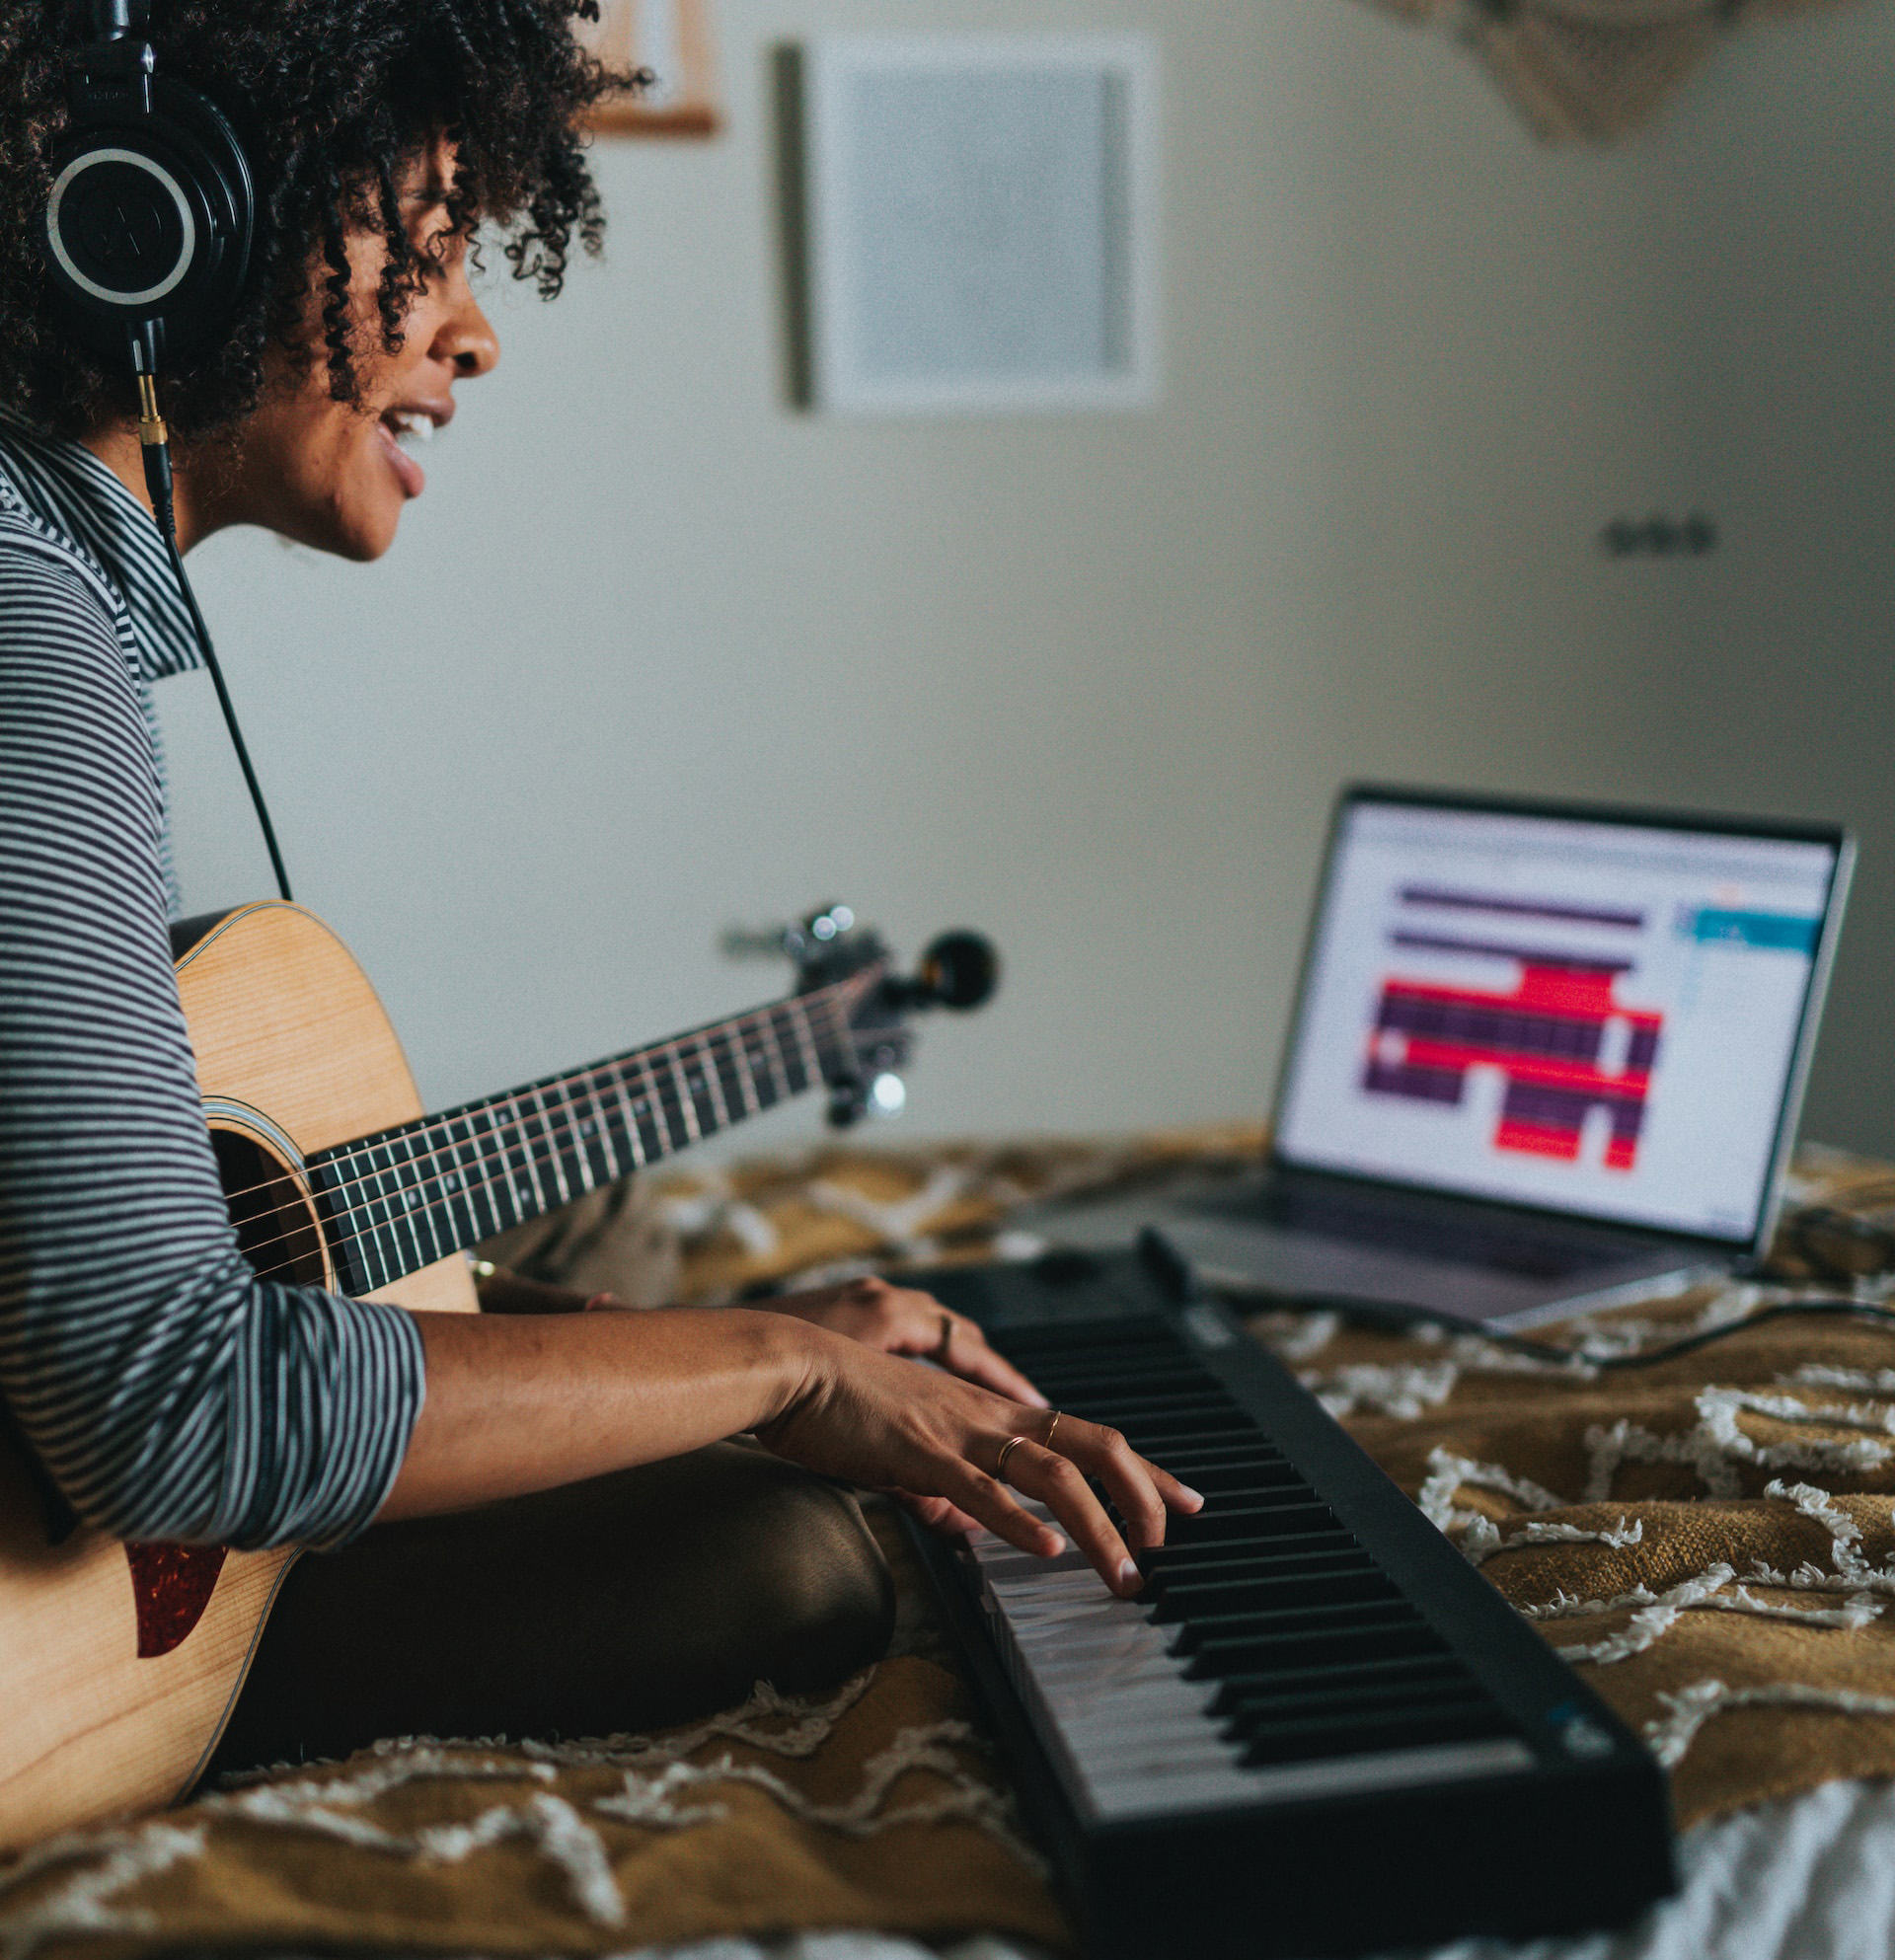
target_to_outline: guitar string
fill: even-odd
[[[443,1128],[510,1101],[516,1104],[527,1095],[543,1096],[556,1091],[596,1084],[604,1072],[643,1062],[651,1081],[653,1094],[663,1099],[654,1063],[668,1075],[669,1065],[662,1060],[662,1050],[677,1049],[680,1063],[689,1064],[685,1048],[695,1049],[701,1041],[726,1060],[745,1053],[745,1044],[738,1038],[743,1024],[796,1006],[837,1018],[842,1011],[842,994],[856,982],[854,977],[806,995],[794,996],[657,1043],[582,1067],[567,1075],[534,1084],[462,1109],[416,1119],[414,1127],[400,1126],[381,1142],[372,1145],[359,1141],[340,1148],[330,1159],[333,1166],[342,1166],[372,1150],[385,1148],[399,1141],[438,1134],[438,1148],[453,1152],[465,1147]],[[225,1194],[227,1204],[274,1189],[281,1181],[282,1172]],[[369,1170],[360,1177],[342,1179],[330,1188],[338,1194],[375,1177],[388,1176],[408,1164]],[[520,1113],[508,1121],[521,1129],[529,1120],[549,1120]],[[490,1123],[488,1136],[497,1135],[503,1126],[497,1119]]]
[[[524,1151],[532,1170],[551,1163],[567,1144],[583,1157],[586,1145],[584,1125],[598,1119],[582,1115],[569,1095],[570,1116],[543,1111],[533,1117],[523,1113],[505,1123],[494,1121],[481,1142],[499,1139],[499,1148],[468,1160],[457,1157],[448,1165],[430,1169],[413,1160],[341,1181],[323,1193],[341,1197],[378,1179],[395,1179],[392,1191],[368,1194],[367,1202],[391,1204],[401,1193],[418,1191],[448,1171],[489,1171],[496,1165],[509,1164],[515,1153]],[[826,1029],[819,1029],[810,1016],[811,1044],[819,1047],[835,1041],[848,1025],[840,994],[850,983],[838,983],[827,999],[817,995],[793,997],[806,1009],[813,1006],[833,1023]],[[654,1075],[650,1092],[661,1117],[661,1128],[667,1139],[675,1127],[682,1128],[683,1099],[668,1101]],[[441,1202],[450,1203],[471,1193],[450,1192],[417,1211],[406,1208],[378,1224],[368,1223],[367,1231],[384,1231],[404,1218],[418,1217]],[[617,1066],[609,1061],[544,1086],[548,1089],[572,1087],[597,1080],[602,1070]],[[295,1228],[251,1247],[252,1254],[261,1253],[309,1232],[307,1219]],[[230,1195],[230,1199],[277,1190],[289,1178],[287,1172]],[[359,1243],[363,1235],[349,1221],[345,1237]],[[732,1027],[753,1017],[747,1015],[714,1025]],[[660,1157],[672,1155],[683,1146],[672,1144],[658,1152]],[[457,1154],[466,1147],[447,1139],[448,1152]],[[741,1048],[726,1045],[725,1053],[743,1054]],[[650,1050],[633,1051],[636,1059],[650,1055]],[[420,1176],[402,1176],[407,1171],[420,1171]],[[544,1142],[552,1147],[544,1152],[537,1147]],[[803,1067],[801,1055],[796,1056],[796,1066]],[[436,1128],[439,1123],[432,1121],[425,1127]],[[805,1079],[805,1090],[814,1084]],[[696,1096],[691,1097],[696,1114]],[[660,1047],[679,1045],[667,1042]]]
[[[584,1135],[584,1123],[598,1119],[579,1117],[575,1108],[572,1120],[543,1116],[537,1119],[539,1135],[528,1134],[524,1117],[509,1125],[495,1124],[489,1134],[496,1137],[504,1129],[517,1131],[521,1140],[516,1142],[503,1141],[499,1150],[475,1159],[471,1166],[461,1162],[452,1167],[455,1170],[484,1169],[510,1161],[515,1151],[524,1150],[528,1158],[530,1171],[549,1164],[562,1153],[562,1140],[567,1140],[589,1171],[591,1166],[586,1156],[587,1140]],[[446,1192],[417,1206],[403,1206],[381,1222],[365,1221],[360,1230],[350,1222],[341,1234],[342,1243],[360,1245],[367,1234],[391,1232],[405,1222],[415,1226],[414,1237],[418,1250],[421,1242],[418,1227],[426,1221],[431,1236],[433,1215],[461,1201],[468,1204],[468,1217],[474,1217],[472,1205],[475,1193],[463,1190]],[[402,1181],[401,1171],[422,1168],[411,1162],[379,1171],[373,1171],[332,1188],[337,1193],[354,1189],[378,1177],[397,1178],[395,1189],[387,1194],[374,1194],[369,1201],[392,1205],[400,1194],[422,1191],[440,1172]],[[294,1227],[249,1248],[247,1254],[252,1260],[275,1247],[309,1237],[319,1229],[306,1213]],[[248,1195],[269,1190],[285,1182],[290,1182],[293,1195],[287,1202],[295,1204],[301,1203],[301,1195],[286,1172],[282,1176],[248,1188]],[[839,1025],[828,1030],[831,1038],[848,1024],[842,1018],[842,1004],[839,998],[820,1003],[823,1012],[838,1021]],[[294,1260],[256,1270],[256,1277],[265,1278],[293,1269],[300,1259]],[[562,1079],[562,1084],[575,1084],[598,1071],[592,1070]],[[553,1149],[542,1154],[534,1147],[542,1141],[550,1143]],[[816,1004],[817,996],[797,997],[806,1006]],[[824,1038],[812,1028],[812,1041],[820,1043]],[[451,1256],[454,1246],[436,1256]],[[678,1147],[674,1145],[671,1150],[660,1155],[672,1155]],[[804,1089],[814,1085],[806,1079]],[[682,1102],[675,1107],[681,1115]],[[657,1099],[663,1105],[661,1093]]]
[[[422,1193],[430,1179],[424,1177],[399,1184],[396,1191],[369,1201],[388,1204],[391,1216],[379,1222],[366,1219],[357,1224],[353,1213],[338,1234],[333,1248],[359,1247],[375,1238],[392,1238],[397,1253],[402,1249],[398,1229],[406,1223],[417,1252],[422,1254],[416,1265],[405,1269],[413,1272],[462,1247],[457,1242],[442,1251],[435,1224],[441,1218],[454,1227],[453,1208],[457,1202],[465,1206],[467,1218],[478,1226],[474,1205],[476,1190],[442,1191],[417,1205],[395,1205],[398,1195]],[[531,1163],[521,1172],[532,1175],[536,1191],[539,1187],[538,1170],[560,1159],[564,1139],[588,1174],[592,1170],[581,1123],[545,1123],[541,1127],[554,1148],[543,1155],[534,1148],[538,1138],[526,1136],[524,1147]],[[305,1210],[290,1229],[248,1248],[247,1256],[253,1260],[273,1248],[318,1236],[320,1228]],[[269,1278],[294,1270],[304,1259],[301,1253],[288,1260],[254,1269],[257,1278]],[[497,1163],[510,1163],[513,1152],[521,1146],[504,1144],[499,1152],[476,1161],[475,1168],[489,1168]],[[423,1229],[437,1248],[431,1256],[424,1253]],[[544,1204],[537,1209],[527,1206],[528,1217],[556,1207]],[[583,1184],[586,1191],[597,1188],[597,1179]],[[375,1284],[386,1284],[405,1274],[397,1274]],[[294,1193],[288,1203],[300,1203],[300,1193]],[[386,1264],[386,1250],[377,1246],[378,1253]],[[570,1194],[557,1200],[563,1204],[570,1201]],[[393,1171],[373,1174],[394,1175]],[[492,1187],[493,1178],[484,1180]]]

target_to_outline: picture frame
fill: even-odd
[[[793,392],[801,405],[840,415],[976,415],[1142,408],[1158,394],[1157,46],[1147,34],[833,35],[781,50],[779,100],[795,181],[786,184],[786,241],[790,251]]]
[[[578,22],[575,29],[582,45],[613,69],[626,70],[650,69],[657,80],[644,92],[612,98],[593,109],[588,127],[602,136],[707,138],[718,134],[723,122],[718,97],[716,57],[708,0],[601,0],[598,23]]]

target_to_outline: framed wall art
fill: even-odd
[[[796,164],[790,234],[796,254],[793,338],[799,333],[798,395],[814,408],[844,414],[978,414],[1141,407],[1158,386],[1156,187],[1157,51],[1149,36],[822,36],[794,50],[794,87],[778,91]]]
[[[708,0],[601,0],[598,24],[578,23],[580,41],[610,66],[624,70],[647,69],[656,77],[653,85],[640,94],[610,100],[594,111],[590,126],[603,135],[705,137],[717,134],[720,124]]]

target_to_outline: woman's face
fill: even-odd
[[[488,373],[498,359],[498,340],[469,287],[464,236],[448,240],[438,266],[409,304],[402,344],[393,354],[382,351],[376,294],[387,250],[379,234],[351,234],[349,249],[359,401],[348,405],[332,400],[321,341],[319,285],[312,304],[311,339],[318,352],[306,371],[268,385],[229,464],[206,473],[197,513],[200,534],[230,523],[258,523],[305,545],[356,561],[376,560],[392,545],[404,506],[424,489],[424,475],[411,450],[453,417],[455,383]],[[442,144],[412,172],[403,200],[403,217],[417,251],[430,250],[446,228],[445,194],[453,168],[452,152]]]

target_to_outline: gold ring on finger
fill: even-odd
[[[1008,1439],[1001,1448],[996,1464],[995,1475],[998,1480],[1005,1481],[1007,1462],[1011,1453],[1018,1447],[1029,1440],[1023,1435],[1016,1434]]]
[[[941,1331],[939,1341],[929,1357],[938,1365],[944,1367],[948,1366],[954,1325],[952,1316],[944,1311],[940,1317]]]
[[[1054,1437],[1060,1422],[1063,1411],[1055,1410],[1042,1446],[1049,1449],[1053,1447]]]

